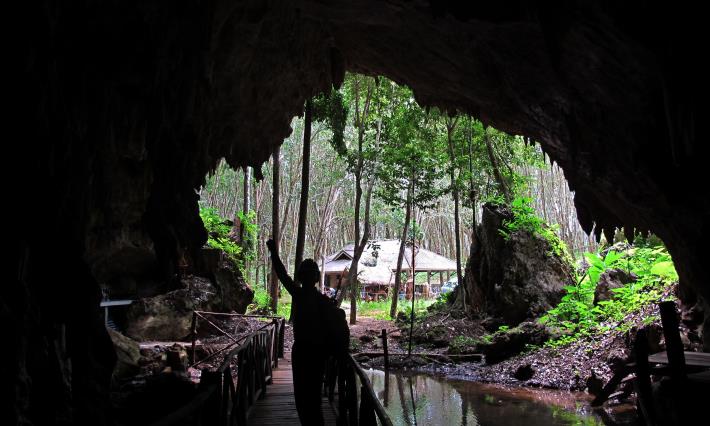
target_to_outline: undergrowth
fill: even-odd
[[[372,317],[379,320],[387,320],[391,319],[389,315],[391,303],[391,300],[386,300],[382,301],[358,301],[358,312],[359,316]],[[435,301],[433,300],[421,299],[419,300],[415,300],[415,311],[416,317],[420,317],[424,315],[426,311]],[[398,313],[403,312],[408,318],[411,314],[411,301],[400,300],[397,309]]]
[[[238,214],[243,230],[242,246],[238,244],[229,236],[232,229],[231,223],[220,217],[215,208],[200,208],[200,216],[207,231],[208,235],[207,245],[212,248],[218,249],[224,252],[227,258],[237,267],[242,271],[244,271],[245,262],[254,260],[255,256],[256,237],[258,233],[258,227],[255,222],[256,217],[255,212],[251,211],[246,215],[240,212]]]
[[[512,202],[510,206],[513,216],[512,220],[503,220],[503,229],[499,229],[499,232],[507,241],[513,233],[521,230],[539,236],[548,242],[551,251],[549,254],[558,256],[568,263],[573,264],[572,259],[564,242],[558,235],[559,226],[547,224],[544,220],[535,214],[535,210],[532,206],[532,199],[524,197],[516,197]]]
[[[567,345],[581,338],[598,336],[613,329],[627,332],[633,324],[623,321],[627,316],[638,311],[645,305],[658,303],[667,288],[679,279],[670,255],[662,245],[651,247],[633,247],[619,250],[609,249],[604,256],[594,253],[585,253],[584,257],[589,266],[585,273],[577,278],[575,283],[564,288],[566,292],[561,301],[556,307],[540,318],[540,322],[560,332],[561,336],[544,344],[553,348]],[[594,293],[601,276],[605,271],[615,268],[620,269],[636,276],[635,280],[616,289],[612,289],[613,295],[611,299],[594,304]],[[655,318],[645,318],[644,323],[651,323]]]

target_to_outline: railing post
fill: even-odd
[[[222,381],[221,399],[220,416],[220,425],[225,426],[229,426],[229,407],[231,392],[230,393],[231,388],[230,383],[232,378],[231,375],[231,368],[228,367],[223,374]]]
[[[346,380],[346,371],[345,358],[343,357],[337,359],[337,366],[338,400],[339,424],[347,425],[348,413],[347,414],[348,404],[347,397],[348,399]]]
[[[200,380],[200,387],[205,387],[212,384],[217,384],[217,389],[209,398],[205,404],[204,409],[201,416],[203,424],[220,424],[221,410],[221,384],[222,374],[217,372],[213,372],[203,369]]]
[[[645,420],[646,424],[655,424],[656,418],[653,406],[653,399],[650,375],[650,366],[648,360],[648,346],[646,330],[641,328],[636,334],[636,340],[634,345],[635,365],[635,369],[636,379],[634,384],[638,400],[638,404]]]
[[[278,357],[283,359],[284,355],[284,348],[285,328],[286,320],[282,318],[281,321],[279,335],[279,344]]]
[[[267,379],[265,383],[269,385],[273,383],[273,360],[275,359],[274,354],[274,348],[275,350],[273,327],[272,328],[268,335],[265,335],[266,343],[268,345],[268,349],[265,349],[265,353],[266,357],[265,362],[265,377],[268,376],[268,381]]]
[[[359,414],[360,418],[360,422],[359,425],[372,426],[377,426],[374,407],[370,398],[369,394],[365,385],[361,385],[360,397],[361,397]]]
[[[237,396],[236,407],[237,407],[235,415],[237,425],[246,425],[246,412],[247,406],[246,406],[248,386],[247,374],[248,374],[244,360],[244,351],[240,351],[237,357],[237,362],[238,374],[236,398]]]
[[[279,340],[280,332],[279,319],[274,317],[273,321],[272,338],[272,358],[273,368],[278,368],[279,350],[279,346],[280,338]]]
[[[255,341],[257,336],[254,336],[249,343],[247,349],[247,371],[249,371],[249,393],[248,406],[252,406],[254,403],[255,386],[256,382],[256,376],[255,349],[256,345]]]
[[[191,339],[192,337],[191,352],[192,358],[191,362],[192,364],[196,363],[196,352],[197,320],[197,316],[195,312],[193,311],[192,317],[191,330]]]
[[[348,414],[350,425],[358,425],[358,405],[357,388],[355,376],[354,365],[352,365],[350,360],[347,360],[347,367],[346,372],[347,376],[346,383],[346,392],[348,404]]]

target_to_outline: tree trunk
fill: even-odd
[[[510,204],[512,198],[507,184],[500,170],[499,166],[498,161],[493,150],[493,146],[488,133],[488,129],[487,126],[484,130],[484,139],[486,146],[490,162],[494,172],[494,176],[507,204]]]
[[[354,237],[354,253],[350,269],[348,273],[348,280],[346,284],[349,288],[351,302],[350,313],[350,324],[356,324],[357,297],[358,295],[357,286],[358,264],[368,239],[370,227],[369,223],[371,194],[374,183],[374,178],[370,180],[366,201],[365,220],[362,238],[360,235],[360,210],[362,199],[362,179],[364,163],[364,156],[363,149],[367,118],[369,114],[370,103],[372,98],[373,84],[367,84],[367,89],[362,110],[360,110],[359,98],[360,96],[360,86],[359,79],[355,79],[355,122],[358,132],[358,144],[357,161],[355,169],[355,200]],[[378,125],[378,140],[380,128]],[[342,300],[341,298],[338,302],[338,305]]]
[[[459,192],[455,174],[455,158],[453,142],[453,132],[457,124],[457,120],[448,118],[447,121],[447,139],[451,164],[450,169],[450,176],[454,201],[454,233],[456,254],[457,274],[457,285],[460,285],[462,276],[461,269],[461,247],[459,233],[460,235],[459,212]],[[466,303],[465,292],[462,292],[463,297],[462,302],[465,309]]]
[[[279,157],[280,153],[280,148],[277,146],[273,154],[273,183],[272,220],[272,238],[275,242],[275,247],[276,247],[274,255],[278,257],[280,243],[279,228],[280,223],[279,219],[280,189],[280,161]],[[276,276],[275,271],[272,264],[270,288],[271,304],[271,308],[274,314],[277,312],[278,304],[278,279]]]
[[[469,116],[468,143],[468,147],[469,155],[468,159],[469,165],[469,194],[471,203],[472,213],[472,241],[475,241],[475,232],[477,223],[476,216],[476,210],[477,212],[476,203],[476,191],[473,174],[473,150],[472,145],[473,135],[472,120]]]
[[[411,216],[411,200],[412,196],[411,191],[408,191],[407,197],[405,219],[404,225],[401,237],[399,253],[398,254],[397,265],[395,277],[395,281],[392,301],[390,311],[390,318],[396,318],[399,290],[401,283],[401,276],[402,266],[404,258],[407,238]]]
[[[302,173],[302,178],[299,211],[297,236],[294,269],[294,277],[297,278],[297,271],[303,259],[305,240],[306,224],[308,208],[308,197],[310,182],[310,159],[312,108],[312,102],[310,98],[306,102],[304,117],[303,150]]]
[[[248,166],[244,168],[243,197],[242,212],[245,220],[251,208],[251,190],[252,168]],[[245,240],[245,223],[240,223],[239,236],[239,241],[244,251],[249,249],[248,245],[251,243]],[[247,281],[249,281],[249,266],[248,261],[245,261],[244,269],[243,273]]]

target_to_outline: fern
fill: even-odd
[[[510,236],[516,232],[523,231],[540,237],[547,241],[550,247],[550,255],[555,255],[562,258],[568,263],[572,264],[572,260],[565,243],[561,240],[557,234],[559,227],[556,225],[549,225],[541,218],[536,215],[532,206],[532,198],[518,197],[511,202],[512,220],[504,220],[502,229],[498,231],[504,238],[505,240],[509,240]]]
[[[614,323],[622,331],[628,330],[631,326],[623,321],[628,314],[640,310],[643,306],[660,301],[667,287],[678,279],[672,260],[664,246],[647,248],[637,247],[621,252],[610,250],[603,258],[597,253],[585,253],[584,257],[590,265],[587,271],[574,285],[564,287],[565,293],[560,303],[544,315],[539,321],[562,332],[562,337],[546,343],[547,347],[561,347],[583,337],[593,336],[609,331]],[[611,300],[601,301],[595,306],[593,302],[595,290],[601,274],[612,268],[623,268],[637,276],[635,281],[616,289],[612,289],[613,296]]]

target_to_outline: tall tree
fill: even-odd
[[[440,183],[442,175],[442,164],[446,164],[445,150],[436,136],[436,127],[433,119],[421,108],[414,101],[412,93],[407,88],[396,87],[390,96],[390,108],[385,121],[384,141],[381,147],[381,158],[378,176],[380,184],[377,193],[378,197],[393,209],[406,209],[400,251],[402,257],[407,240],[413,240],[419,230],[409,226],[415,208],[426,209],[442,194]],[[402,263],[398,255],[398,267],[395,273],[395,286],[390,311],[391,316],[396,315]],[[416,192],[411,188],[417,188]]]
[[[279,229],[280,227],[279,219],[280,189],[280,148],[276,147],[272,156],[273,160],[272,183],[273,190],[272,205],[272,238],[275,243],[275,250],[274,257],[279,257],[280,237]],[[270,285],[271,306],[272,312],[276,313],[278,309],[278,305],[279,281],[272,263]]]
[[[251,241],[247,241],[245,234],[245,228],[248,225],[242,222],[249,220],[249,213],[251,209],[251,194],[252,168],[248,166],[243,168],[244,172],[243,193],[242,213],[241,217],[237,216],[234,223],[239,223],[239,234],[238,241],[245,252],[252,249],[251,245]],[[245,262],[245,268],[244,275],[248,282],[250,280],[249,275],[250,266],[247,259]]]
[[[298,225],[296,248],[294,270],[294,277],[297,277],[297,271],[300,266],[303,256],[305,240],[306,224],[308,208],[308,199],[310,182],[310,166],[311,144],[312,108],[312,100],[308,99],[305,106],[304,121],[303,144],[302,178],[299,210]]]
[[[493,148],[493,144],[488,127],[484,127],[484,140],[487,152],[494,175],[495,179],[502,194],[505,200],[509,205],[512,200],[512,198],[508,183],[501,172],[499,164]]]
[[[472,118],[469,116],[467,121],[468,123],[466,139],[467,143],[468,153],[469,188],[469,197],[472,214],[471,219],[472,239],[475,239],[477,222],[476,221],[476,210],[477,203],[476,196],[477,192],[474,178],[473,155],[473,127]]]
[[[393,291],[393,295],[390,308],[390,317],[395,318],[397,313],[397,309],[399,294],[399,290],[402,285],[401,281],[402,275],[402,267],[405,254],[407,238],[409,231],[409,227],[412,210],[412,201],[411,186],[407,193],[405,218],[401,236],[395,274],[395,279]]]
[[[458,180],[456,174],[456,158],[453,135],[458,121],[458,117],[452,117],[447,115],[445,119],[447,135],[447,145],[449,154],[450,164],[449,170],[450,176],[451,186],[454,202],[454,236],[456,253],[457,275],[457,284],[460,285],[462,281],[461,256],[460,230],[459,213],[459,189]],[[465,295],[462,302],[465,307]]]
[[[350,324],[356,324],[358,290],[357,285],[359,261],[369,239],[370,225],[370,209],[372,190],[374,183],[371,176],[366,192],[364,219],[361,226],[361,214],[363,190],[362,182],[365,165],[366,156],[370,150],[365,149],[365,139],[371,117],[371,107],[376,88],[377,82],[374,78],[357,75],[351,75],[347,84],[353,107],[352,111],[353,123],[357,133],[357,150],[351,155],[353,166],[353,173],[355,180],[354,220],[353,224],[354,236],[354,250],[346,284],[349,290],[351,303],[350,314]],[[341,289],[341,297],[344,295]]]

